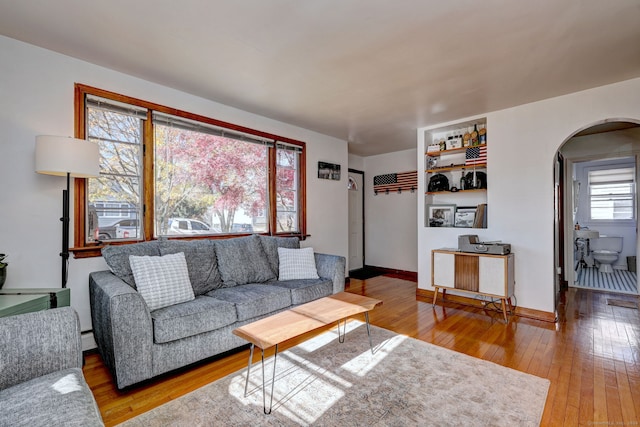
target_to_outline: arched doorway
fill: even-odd
[[[640,197],[636,183],[640,181],[637,167],[640,154],[640,120],[630,119],[606,119],[578,130],[566,139],[557,151],[554,170],[555,194],[555,222],[556,306],[559,301],[560,290],[569,286],[583,287],[604,285],[603,290],[616,291],[616,286],[606,290],[606,285],[611,282],[614,275],[599,275],[599,262],[594,259],[591,244],[602,229],[604,235],[623,235],[626,239],[623,250],[613,266],[617,270],[637,270],[636,262],[627,263],[627,257],[635,256],[638,251],[637,223],[640,212],[638,208]],[[626,188],[632,188],[632,207],[622,208],[624,198],[615,191],[607,195],[606,184],[616,180],[620,182],[626,180]],[[616,171],[627,170],[633,169],[631,184],[622,175],[611,175]],[[634,272],[634,287],[619,287],[623,291],[631,291],[638,295],[638,279]],[[597,277],[587,285],[579,281],[588,277]],[[575,231],[579,223],[582,231]]]

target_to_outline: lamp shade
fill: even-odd
[[[99,160],[100,158],[98,145],[89,141],[68,137],[43,135],[45,136],[36,136],[35,165],[35,169],[37,173],[50,175],[65,176],[69,174],[74,177],[85,178],[99,176],[100,170]]]

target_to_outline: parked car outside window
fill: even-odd
[[[102,227],[99,228],[99,240],[110,240],[118,238],[134,238],[138,236],[139,219],[123,219],[108,226]]]
[[[231,228],[231,232],[240,233],[252,233],[253,231],[253,226],[250,224],[246,224],[234,223]]]
[[[167,235],[178,235],[201,234],[211,234],[217,232],[214,230],[212,230],[210,226],[201,221],[193,219],[183,218],[169,218],[168,230]]]

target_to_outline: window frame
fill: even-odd
[[[635,165],[629,164],[612,164],[610,165],[590,167],[585,170],[587,185],[587,201],[588,221],[592,223],[603,224],[635,224],[636,220],[636,207],[637,203],[636,184],[636,169]],[[633,178],[631,182],[631,190],[628,194],[631,196],[632,204],[631,218],[593,218],[593,201],[591,176],[592,172],[598,172],[619,169],[631,169]],[[596,186],[604,183],[592,184]]]
[[[257,130],[169,107],[82,84],[76,83],[74,87],[74,100],[75,120],[74,133],[76,138],[84,139],[86,135],[86,110],[85,101],[87,94],[147,109],[147,117],[143,125],[143,194],[141,202],[143,206],[142,226],[144,239],[121,242],[109,242],[110,245],[130,244],[142,241],[156,240],[154,233],[154,170],[153,111],[164,113],[244,133],[274,140],[274,147],[269,149],[268,154],[269,232],[264,234],[283,236],[296,236],[303,240],[307,237],[306,204],[306,143],[301,141]],[[276,233],[277,209],[275,198],[276,194],[276,149],[279,142],[300,147],[299,184],[299,231],[295,233],[287,232]],[[74,246],[71,250],[76,258],[95,257],[101,255],[100,250],[105,243],[86,243],[87,193],[87,178],[74,178]],[[183,239],[187,240],[201,238],[220,239],[236,237],[244,233],[218,234],[202,236],[169,237],[173,239]]]

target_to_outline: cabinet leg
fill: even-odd
[[[508,323],[507,307],[506,298],[502,298],[501,301],[502,309],[505,322],[506,323]]]
[[[507,301],[509,312],[509,313],[513,315],[514,313],[514,306],[513,308],[511,297],[510,297],[506,299],[508,300]]]
[[[435,307],[437,299],[437,297],[439,289],[438,287],[435,287],[435,289],[432,303],[432,307]]]

